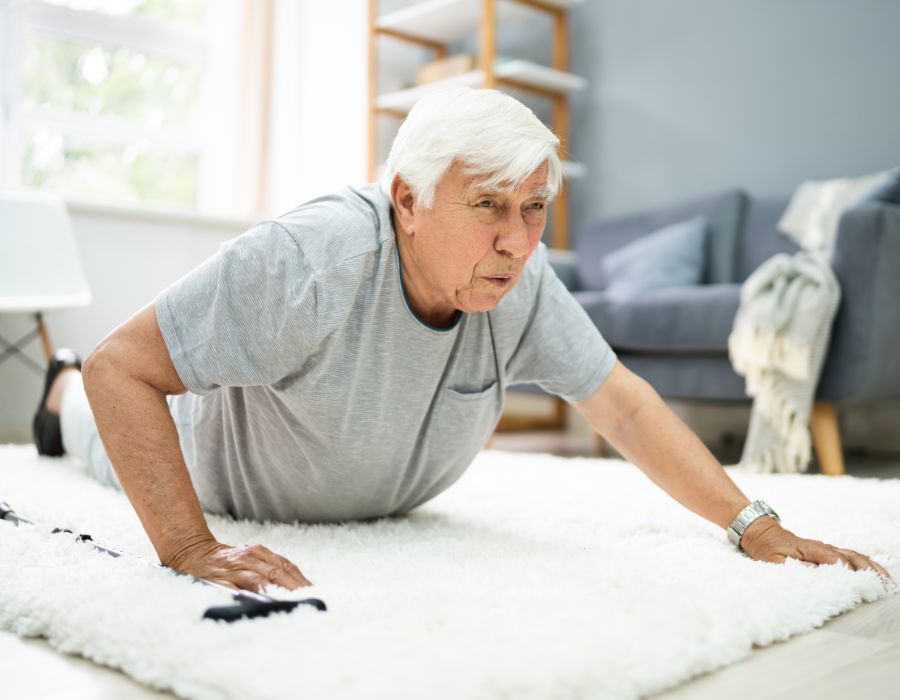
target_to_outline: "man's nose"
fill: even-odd
[[[525,256],[530,250],[531,245],[528,234],[528,228],[520,213],[516,213],[503,222],[502,227],[498,235],[495,247],[500,252],[508,255],[514,258],[520,258]]]

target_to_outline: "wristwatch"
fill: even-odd
[[[727,529],[728,539],[740,550],[740,542],[743,534],[750,524],[760,517],[767,515],[774,517],[778,521],[780,521],[780,517],[768,504],[761,500],[755,500],[741,511]]]

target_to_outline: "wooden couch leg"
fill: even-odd
[[[813,406],[811,418],[811,427],[812,437],[821,472],[827,475],[841,475],[845,473],[844,462],[836,411],[833,403],[815,402]]]

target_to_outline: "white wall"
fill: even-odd
[[[363,0],[337,0],[326,2],[299,2],[295,0],[277,0],[275,23],[275,56],[272,80],[273,102],[271,125],[273,143],[269,176],[270,190],[269,213],[275,217],[302,202],[349,185],[361,185],[367,183],[367,2]]]
[[[84,356],[109,332],[154,298],[157,293],[217,250],[221,242],[240,234],[249,226],[249,222],[232,221],[193,220],[133,214],[70,206],[74,229],[86,274],[95,302],[87,308],[48,312],[45,317],[53,347],[71,347]],[[28,439],[30,422],[43,389],[43,379],[18,359],[12,357],[0,365],[0,442]],[[33,321],[26,315],[1,315],[0,334],[11,342],[27,333]],[[40,343],[36,340],[26,347],[27,354],[41,364],[45,363]]]

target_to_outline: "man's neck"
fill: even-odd
[[[409,236],[398,223],[392,212],[392,221],[394,225],[396,242],[400,259],[401,276],[407,301],[418,318],[428,325],[437,328],[450,328],[457,319],[457,310],[452,307],[448,309],[446,304],[441,304],[433,301],[434,297],[428,293],[428,287],[421,269],[417,263],[414,247]]]

